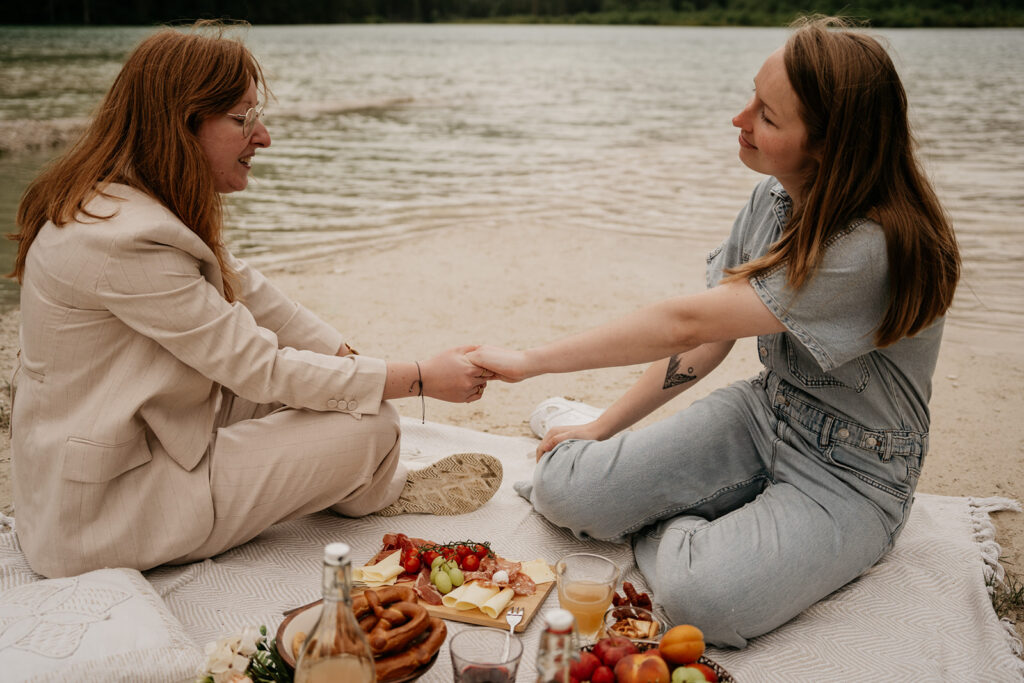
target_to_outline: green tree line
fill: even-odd
[[[904,0],[896,4],[890,0],[398,0],[304,0],[300,2],[275,0],[42,0],[35,2],[4,2],[0,14],[1,24],[44,25],[143,25],[187,21],[199,18],[227,18],[245,20],[255,25],[272,24],[481,21],[693,25],[783,25],[800,14],[815,12],[850,16],[868,20],[875,26],[1024,26],[1024,0]]]

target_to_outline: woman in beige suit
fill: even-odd
[[[463,358],[469,347],[454,348],[420,362],[391,362],[354,354],[339,332],[284,295],[255,270],[231,255],[223,244],[222,194],[245,189],[254,154],[270,145],[269,132],[260,120],[266,85],[258,63],[241,43],[223,36],[223,26],[205,26],[186,33],[166,28],[143,41],[128,59],[83,137],[28,187],[18,211],[18,254],[13,275],[21,282],[21,365],[12,422],[13,480],[19,540],[32,568],[47,577],[68,576],[104,566],[147,568],[209,557],[246,541],[276,522],[330,507],[343,515],[409,512],[458,512],[487,500],[500,482],[500,463],[486,455],[443,461],[439,468],[461,470],[463,485],[450,510],[416,498],[415,481],[399,464],[399,419],[387,399],[425,395],[457,403],[480,399],[488,376]]]

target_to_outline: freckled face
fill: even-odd
[[[262,121],[257,121],[250,135],[246,138],[242,133],[243,122],[225,114],[245,114],[249,108],[257,106],[257,90],[254,81],[244,97],[223,115],[216,115],[202,122],[197,130],[200,144],[212,170],[216,192],[228,193],[242,190],[246,188],[252,160],[257,148],[269,147],[271,141],[269,133]]]
[[[753,97],[743,110],[733,118],[733,125],[740,129],[739,140],[739,156],[742,162],[752,170],[776,177],[794,200],[798,201],[798,193],[813,165],[813,158],[806,148],[807,129],[799,114],[799,100],[788,79],[784,63],[784,49],[780,48],[767,59],[754,80],[755,90]]]

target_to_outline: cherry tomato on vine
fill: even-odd
[[[482,544],[476,544],[473,550],[474,554],[481,560],[485,559],[489,553],[488,547]]]
[[[456,554],[455,549],[446,546],[442,548],[442,554],[446,560],[456,559],[457,555]]]
[[[429,567],[433,565],[433,560],[442,555],[441,553],[435,550],[429,550],[421,553],[421,564]]]
[[[421,565],[421,561],[419,557],[415,556],[411,556],[402,563],[402,566],[405,572],[412,574],[419,572]]]
[[[480,558],[476,555],[471,553],[463,557],[460,564],[461,568],[466,571],[475,571],[479,569],[480,563]]]
[[[472,552],[469,547],[463,544],[460,544],[455,547],[455,552],[460,561]]]

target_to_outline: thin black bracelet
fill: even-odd
[[[425,401],[423,391],[423,384],[421,371],[419,361],[414,361],[416,365],[417,369],[419,386],[419,396],[421,399],[421,423],[425,425]]]

